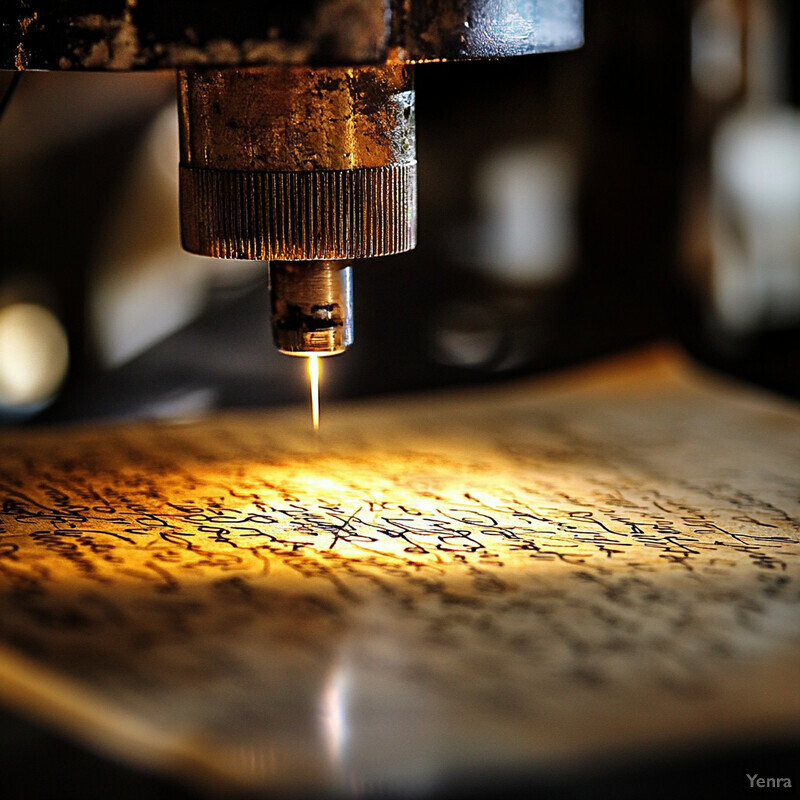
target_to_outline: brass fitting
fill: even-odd
[[[352,270],[350,262],[329,260],[301,262],[275,261],[270,264],[270,284],[273,336],[276,347],[287,355],[333,355],[343,352],[353,343],[353,315]]]
[[[185,249],[198,254],[225,258],[274,260],[271,271],[274,337],[281,352],[324,355],[341,352],[353,341],[351,259],[394,254],[412,249],[416,243],[416,159],[412,67],[400,65],[311,68],[307,66],[179,71],[181,151],[180,180],[182,241]],[[348,260],[338,266],[334,259]]]
[[[416,241],[416,164],[412,68],[401,65],[314,68],[296,67],[179,71],[181,138],[181,218],[183,245],[189,251],[203,255],[230,258],[272,260],[351,259],[393,254],[414,248]]]

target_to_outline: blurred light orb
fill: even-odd
[[[69,359],[68,342],[64,329],[55,315],[43,306],[30,303],[13,303],[0,309],[0,404],[13,407],[37,405],[49,400],[56,392],[66,375]]]

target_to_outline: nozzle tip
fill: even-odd
[[[296,262],[271,262],[270,268],[273,339],[277,347],[284,354],[306,356],[315,355],[324,356],[342,353],[353,343],[353,330],[352,268],[349,262],[335,261],[300,261]]]

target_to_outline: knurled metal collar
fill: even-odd
[[[183,247],[191,252],[214,257],[267,260],[356,259],[400,253],[414,248],[416,244],[417,173],[416,161],[382,167],[341,170],[315,170],[286,172],[225,170],[180,166],[180,185]]]

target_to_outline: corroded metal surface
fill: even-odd
[[[216,0],[3,0],[0,4],[0,69],[101,70],[132,70],[170,67],[377,63],[394,60],[413,61],[495,57],[569,49],[582,44],[582,0],[271,0],[231,0],[223,5]]]
[[[335,261],[285,262],[275,261],[270,266],[270,283],[273,337],[277,348],[286,354],[297,355],[321,354],[328,355],[342,352],[353,343],[353,315],[352,268],[348,262]]]
[[[334,63],[372,63],[383,59],[388,45],[389,19],[385,0],[286,0],[282,2],[243,0],[220,4],[217,0],[4,0],[0,4],[0,69],[100,70],[128,70],[213,65],[221,66],[271,64]]]
[[[405,0],[394,15],[392,41],[403,49],[402,57],[407,61],[422,62],[428,61],[503,57],[565,50],[581,46],[583,39],[582,0]]]
[[[181,208],[183,245],[189,251],[209,256],[268,260],[364,258],[412,250],[416,242],[416,172],[412,76],[409,68],[402,66],[375,67],[311,69],[303,67],[262,70],[221,70],[181,72]]]
[[[178,72],[181,104],[181,163],[190,167],[248,170],[284,170],[347,169],[381,167],[397,163],[411,163],[415,158],[414,96],[411,68],[399,66],[331,68],[279,67],[264,69],[193,70]]]

